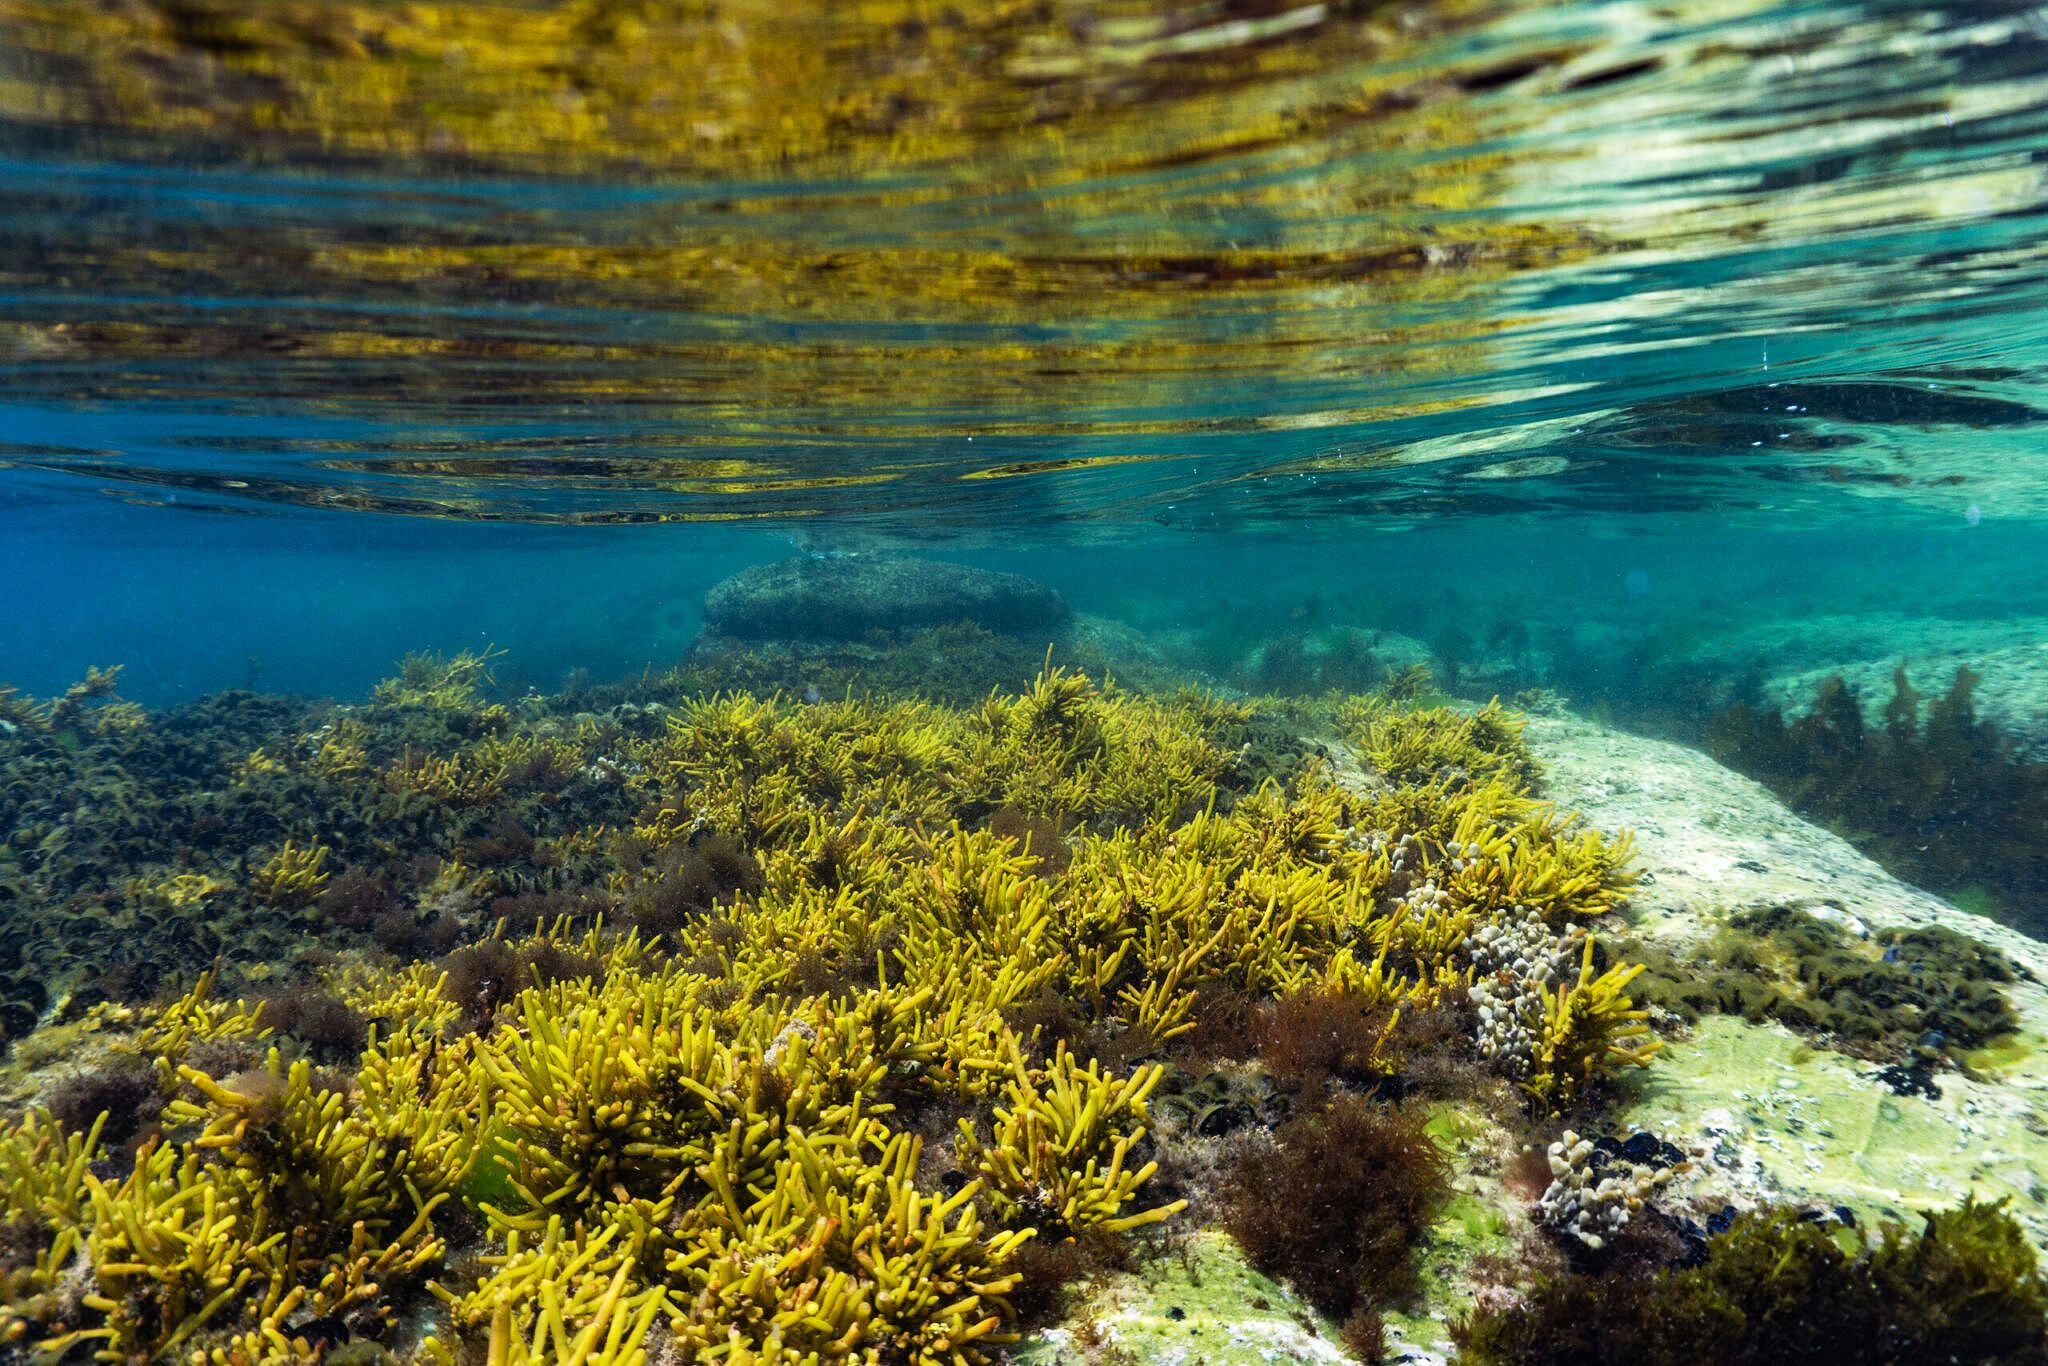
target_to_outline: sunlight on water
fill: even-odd
[[[1949,434],[2036,428],[2033,367],[1989,362],[2041,339],[2048,302],[2041,261],[2048,34],[2024,7],[1362,5],[1002,8],[727,6],[705,23],[690,5],[78,5],[5,0],[0,72],[1,353],[11,409],[4,458],[61,489],[83,478],[132,498],[225,507],[277,501],[442,517],[588,522],[834,515],[897,530],[1079,524],[1118,529],[1591,508],[1833,516],[1870,499],[1946,513],[1973,502],[2007,516],[2045,510],[1996,460],[1955,452]],[[1808,401],[1772,403],[1768,384],[1799,381]]]

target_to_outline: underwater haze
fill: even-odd
[[[721,0],[0,0],[0,1361],[1124,1366],[1128,1362],[2048,1362],[2048,372],[2048,15],[2031,3],[1390,0]]]

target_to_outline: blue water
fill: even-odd
[[[178,517],[118,500],[14,495],[0,565],[7,585],[6,678],[29,693],[54,694],[92,665],[124,663],[123,695],[154,707],[230,686],[355,698],[409,650],[504,649],[507,686],[549,688],[578,668],[603,678],[672,665],[698,636],[703,593],[738,566],[797,554],[807,540],[788,531],[694,527],[560,529],[313,514]],[[2038,575],[2043,536],[2033,525],[1928,519],[1928,525],[1844,530],[1730,530],[1703,515],[1652,532],[1591,521],[1493,519],[1311,541],[1271,534],[1153,536],[1140,543],[1087,546],[1021,534],[1009,545],[950,545],[940,558],[1027,573],[1057,587],[1075,608],[1155,633],[1198,634],[1227,620],[1249,642],[1284,631],[1308,603],[1321,621],[1426,636],[1447,621],[1484,633],[1504,621],[1611,624],[1624,638],[1651,643],[1675,630],[1711,630],[1741,616],[1892,611],[1906,583],[1916,612],[1966,621],[2048,615],[2048,576]],[[1573,661],[1570,690],[1600,692],[1602,660]],[[1605,680],[1625,694],[1632,679]]]
[[[1078,28],[1079,56],[1172,79],[992,76],[963,141],[852,140],[853,151],[727,157],[676,149],[636,123],[595,149],[472,145],[461,75],[414,127],[301,91],[271,113],[232,77],[253,59],[188,50],[210,93],[188,102],[140,55],[69,38],[62,19],[21,18],[6,60],[17,92],[0,110],[0,498],[6,524],[0,678],[45,693],[94,663],[125,662],[127,694],[157,703],[233,685],[355,696],[407,649],[497,645],[527,684],[670,663],[690,645],[703,591],[737,566],[796,553],[893,548],[1019,569],[1057,583],[1079,609],[1155,631],[1313,619],[1418,635],[1607,623],[1633,641],[1716,633],[1741,616],[1897,611],[1973,622],[2040,613],[2048,522],[2040,380],[2048,352],[2048,35],[2027,6],[1699,5],[1667,13],[1593,4],[1433,11],[1404,38],[1328,12],[1265,41],[1198,35],[1233,56],[1178,66]],[[1597,689],[1624,655],[1519,679]],[[1034,142],[1012,101],[1054,110],[1067,143]],[[133,80],[182,113],[160,117],[126,93]],[[598,53],[599,74],[633,73],[638,56]],[[283,20],[272,65],[300,61]]]

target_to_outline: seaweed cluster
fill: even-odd
[[[1244,656],[1216,659],[1222,674],[1261,694],[1304,696],[1369,691],[1411,697],[1432,687],[1428,666],[1412,658],[1412,641],[1382,641],[1376,634],[1350,627],[1311,631],[1297,626],[1278,635],[1257,640]],[[1207,642],[1212,658],[1216,652],[1216,642]]]
[[[1378,1311],[1397,1301],[1417,1284],[1413,1257],[1431,1223],[1450,1197],[1450,1161],[1425,1129],[1420,1112],[1399,1110],[1356,1095],[1343,1095],[1320,1112],[1302,1115],[1241,1148],[1224,1185],[1225,1224],[1261,1271],[1284,1277],[1318,1309],[1345,1325],[1346,1339],[1371,1360],[1379,1333]]]
[[[682,663],[664,681],[667,686],[694,693],[741,691],[839,698],[854,694],[922,699],[958,708],[974,707],[993,690],[1010,687],[1042,667],[1046,645],[965,621],[892,631],[874,630],[845,640],[757,640],[708,635],[697,640]],[[1072,639],[1059,654],[1098,677],[1111,673],[1124,678],[1136,661],[1114,658],[1084,639]],[[595,691],[585,703],[623,694],[616,686]]]
[[[37,705],[10,692],[0,697],[0,914],[0,1028],[17,1037],[71,996],[140,1000],[222,958],[236,971],[259,975],[323,943],[381,941],[406,950],[448,912],[479,913],[493,898],[571,885],[600,874],[574,834],[627,819],[637,800],[604,766],[615,734],[659,732],[660,716],[627,709],[588,727],[540,712],[516,722],[504,705],[481,701],[487,656],[414,657],[362,707],[334,707],[234,692],[155,715],[113,697],[114,671],[97,671],[63,698]]]
[[[167,1006],[67,1005],[102,1043],[107,1116],[31,1109],[0,1134],[7,1339],[46,1359],[88,1349],[119,1360],[308,1361],[343,1343],[354,1360],[983,1362],[1058,1271],[1034,1246],[1110,1249],[1194,1204],[1220,1213],[1224,1190],[1155,1133],[1151,1104],[1169,1070],[1205,1076],[1232,1054],[1291,1115],[1268,1141],[1259,1110],[1230,1126],[1323,1180],[1354,1260],[1343,1285],[1312,1273],[1298,1229],[1261,1244],[1335,1308],[1373,1309],[1401,1291],[1407,1261],[1441,1195],[1442,1161],[1400,1098],[1449,1068],[1483,1069],[1466,1003],[1480,930],[1507,922],[1579,948],[1577,965],[1529,1008],[1529,1056],[1490,1085],[1528,1116],[1593,1104],[1611,1071],[1646,1061],[1655,1045],[1625,991],[1632,967],[1596,964],[1582,926],[1626,891],[1625,848],[1570,825],[1530,793],[1532,767],[1509,718],[1358,702],[1340,720],[1364,755],[1390,758],[1373,785],[1342,787],[1318,764],[1255,786],[1239,768],[1254,707],[1200,696],[1143,698],[1050,665],[1024,690],[961,708],[867,697],[805,703],[742,693],[625,700],[603,715],[483,701],[481,657],[416,662],[365,709],[277,709],[266,739],[157,800],[189,806],[231,795],[271,821],[255,849],[171,866],[124,846],[99,866],[44,860],[88,898],[144,878],[191,904],[303,927],[315,946],[280,969],[231,959]],[[123,751],[94,736],[59,751],[122,771]],[[145,1060],[153,1095],[127,1097]]]
[[[1463,1361],[1475,1366],[1538,1366],[1623,1361],[1651,1366],[1799,1366],[1939,1366],[1959,1362],[2023,1366],[2048,1360],[2048,1291],[2031,1246],[2002,1206],[1968,1203],[1929,1215],[1918,1232],[1890,1224],[1876,1241],[1784,1208],[1742,1214],[1707,1241],[1693,1264],[1638,1260],[1635,1264],[1544,1276],[1528,1293],[1476,1314],[1457,1329]]]
[[[1524,724],[1495,701],[1468,713],[1448,706],[1404,707],[1385,694],[1366,693],[1349,700],[1339,708],[1339,722],[1361,756],[1377,772],[1393,782],[1426,782],[1445,778],[1504,779],[1524,788],[1538,779],[1539,770],[1522,739]]]
[[[2019,1021],[2004,987],[2022,971],[2000,952],[1943,926],[1888,929],[1866,939],[1855,938],[1837,924],[1781,906],[1735,915],[1697,962],[1682,962],[1655,948],[1635,947],[1646,968],[1633,987],[1641,1001],[1691,1020],[1710,1013],[1741,1015],[1755,1023],[1768,1019],[1818,1037],[1846,1053],[1892,1064],[1952,1062],[2017,1030]]]
[[[1894,670],[1893,693],[1876,728],[1866,722],[1862,703],[1838,674],[1821,682],[1808,712],[1790,721],[1778,710],[1739,704],[1723,709],[1707,724],[1706,743],[1716,758],[1770,785],[1794,808],[1821,819],[1898,874],[1947,894],[1968,896],[2032,934],[2048,933],[2048,760],[2021,747],[1991,722],[1977,719],[1973,695],[1979,676],[1960,667],[1947,694],[1927,702],[1908,680],[1903,665]]]

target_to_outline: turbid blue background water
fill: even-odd
[[[676,663],[696,635],[703,592],[740,565],[799,553],[790,533],[722,528],[530,528],[299,512],[257,517],[179,516],[110,499],[15,498],[0,564],[7,585],[6,678],[32,694],[58,691],[91,664],[124,663],[123,696],[162,705],[228,686],[358,697],[408,650],[505,649],[501,683],[550,689],[575,668],[603,678]],[[2035,525],[1941,521],[1868,530],[1729,530],[1705,515],[1652,531],[1606,522],[1482,522],[1307,540],[1268,533],[1161,535],[1134,543],[1088,546],[1018,537],[1014,545],[954,545],[944,557],[1032,574],[1060,588],[1074,606],[1157,633],[1203,633],[1228,622],[1247,644],[1294,628],[1305,611],[1328,623],[1430,636],[1449,622],[1483,635],[1507,618],[1550,624],[1607,623],[1646,643],[1753,613],[1788,617],[1897,610],[1904,594],[1915,612],[1967,622],[2048,613],[2043,537]],[[1568,660],[1572,691],[1591,691],[1615,660]],[[1632,680],[1617,675],[1604,681],[1625,696]]]

